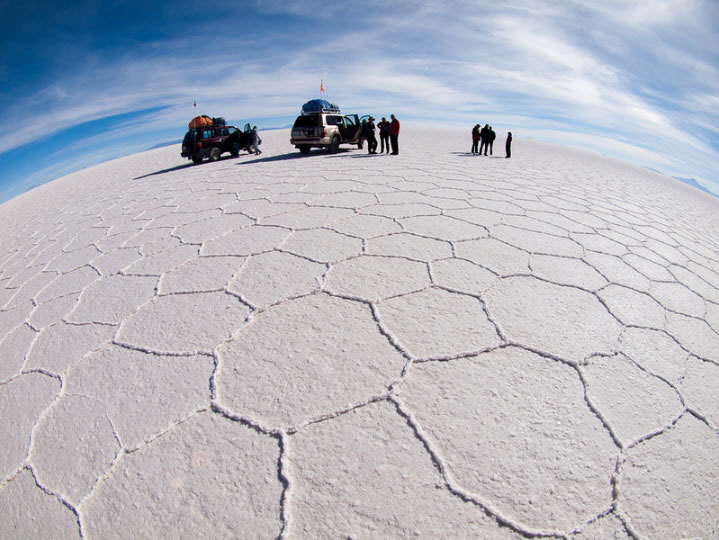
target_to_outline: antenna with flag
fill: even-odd
[[[325,91],[323,83],[323,79],[321,79],[321,85],[320,89],[321,93],[325,93]]]
[[[193,100],[193,106],[196,110],[197,105],[196,100]]]

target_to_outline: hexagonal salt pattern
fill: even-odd
[[[378,304],[377,311],[382,322],[413,357],[435,358],[448,357],[470,353],[497,346],[501,342],[496,327],[489,321],[480,300],[474,297],[433,288],[393,298]]]
[[[128,455],[117,465],[115,473],[99,483],[93,496],[83,508],[82,519],[83,527],[91,537],[100,538],[145,535],[150,530],[174,537],[241,537],[250,536],[273,538],[278,536],[282,528],[280,505],[282,494],[282,483],[274,466],[279,457],[279,446],[276,441],[243,425],[236,425],[230,420],[205,412],[191,418],[166,435]]]
[[[30,470],[23,470],[0,491],[0,538],[81,538],[77,517],[74,512],[57,497],[47,493],[37,486]]]
[[[0,413],[3,420],[3,451],[0,455],[0,478],[6,479],[21,466],[26,458],[31,445],[33,431],[41,418],[43,412],[56,398],[60,390],[60,381],[40,373],[26,373],[0,386]]]
[[[491,159],[456,153],[466,146],[466,133],[405,127],[401,156],[368,156],[351,151],[300,157],[283,130],[266,132],[263,155],[178,168],[178,147],[169,147],[110,162],[36,189],[0,207],[0,537],[114,538],[123,536],[266,537],[636,538],[711,537],[716,534],[719,439],[719,243],[716,230],[717,201],[657,174],[582,152],[516,139],[513,159]]]
[[[293,426],[365,401],[373,396],[385,393],[392,382],[400,376],[406,361],[381,332],[369,306],[360,302],[320,294],[297,299],[263,311],[230,343],[220,350],[221,363],[217,378],[219,400],[235,411],[276,427]]]
[[[501,528],[497,522],[477,510],[471,502],[452,495],[444,486],[442,477],[410,426],[390,402],[369,405],[340,416],[335,421],[313,424],[292,438],[290,453],[291,472],[298,485],[292,494],[297,516],[292,529],[298,536],[306,538],[333,537],[351,538],[365,536],[388,538],[429,537],[522,538],[517,533]]]
[[[619,337],[621,326],[594,295],[577,288],[552,284],[532,277],[511,277],[502,279],[485,294],[489,311],[498,321],[509,340],[549,354],[554,354],[571,361],[579,363],[592,354],[613,352]]]
[[[502,514],[535,530],[570,530],[612,506],[611,479],[618,451],[607,431],[585,401],[583,385],[576,371],[569,366],[519,349],[510,348],[477,357],[452,361],[445,366],[440,363],[424,364],[415,368],[406,382],[401,396],[432,444],[444,458],[448,469],[459,486],[496,506]]]
[[[717,471],[719,467],[719,434],[693,415],[685,415],[675,425],[660,436],[649,439],[630,450],[622,467],[619,504],[620,510],[627,515],[633,529],[640,535],[648,538],[665,537],[710,538],[716,534],[716,517],[719,513],[719,502],[717,498]]]
[[[223,292],[167,295],[156,297],[142,307],[124,322],[117,334],[118,342],[143,349],[166,352],[209,352],[231,337],[233,331],[243,325],[249,312],[248,308],[238,298]],[[182,314],[191,315],[183,318]]]

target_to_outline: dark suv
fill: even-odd
[[[246,124],[243,132],[234,126],[220,125],[214,125],[188,129],[182,144],[181,156],[190,159],[196,164],[201,163],[206,156],[211,161],[217,161],[223,153],[228,152],[234,157],[238,156],[241,150],[249,151],[252,141],[252,137],[250,125]]]

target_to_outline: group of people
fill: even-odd
[[[486,123],[484,127],[480,128],[480,124],[476,124],[472,129],[472,148],[471,153],[482,155],[483,151],[486,157],[489,150],[489,155],[492,155],[493,151],[493,143],[496,138],[496,134],[492,128]],[[511,149],[512,133],[508,131],[508,135],[505,144],[506,158],[511,158]]]
[[[375,135],[376,129],[379,129],[381,144],[380,153],[390,153],[390,145],[392,155],[399,155],[399,145],[398,140],[400,129],[400,124],[394,114],[390,114],[391,122],[382,117],[381,121],[376,126],[374,122],[376,120],[370,116],[368,120],[362,122],[362,136],[367,140],[368,154],[378,154],[377,149],[378,143]]]

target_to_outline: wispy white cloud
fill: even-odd
[[[388,4],[372,0],[350,8],[317,0],[257,1],[253,6],[261,15],[299,20],[298,27],[308,29],[285,36],[285,28],[268,24],[261,33],[244,34],[225,21],[226,32],[205,33],[207,26],[200,27],[195,35],[156,40],[138,48],[80,63],[63,78],[7,105],[0,123],[0,153],[48,137],[67,128],[114,115],[157,108],[157,112],[118,123],[106,132],[69,147],[76,153],[103,143],[117,152],[128,138],[138,138],[148,147],[153,135],[177,128],[178,138],[191,115],[202,112],[235,119],[294,116],[302,102],[318,94],[320,78],[324,78],[329,97],[348,109],[390,113],[454,124],[484,120],[539,138],[581,146],[681,175],[719,179],[719,156],[716,124],[719,80],[717,29],[706,18],[719,12],[705,2],[686,0],[621,0],[552,2],[541,0],[519,0],[506,7],[495,3],[457,0],[451,6],[415,1]],[[703,39],[703,45],[692,44],[691,30]],[[22,132],[7,129],[22,122]]]

